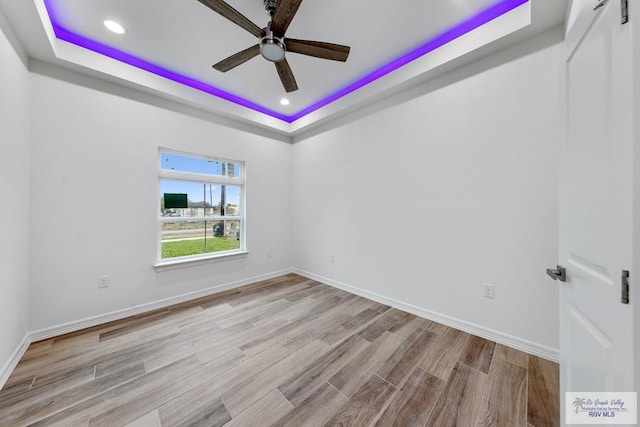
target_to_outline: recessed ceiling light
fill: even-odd
[[[282,98],[280,101],[281,106],[282,105],[286,105],[285,106],[290,104],[290,100],[286,98]]]
[[[114,21],[110,20],[105,20],[104,23],[105,27],[109,29],[111,31],[118,34],[123,34],[126,32],[125,31],[124,27],[120,24]]]

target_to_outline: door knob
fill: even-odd
[[[566,282],[566,270],[563,266],[558,265],[556,269],[547,269],[546,272],[553,280],[558,280],[562,282]]]

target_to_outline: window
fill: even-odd
[[[201,259],[224,253],[244,252],[244,166],[243,162],[161,150],[160,155],[159,225],[160,229],[159,258],[161,262],[170,259]]]

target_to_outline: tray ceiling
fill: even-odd
[[[540,15],[539,29],[547,28],[562,22],[565,1],[532,14],[532,0],[411,0],[400,2],[361,0],[303,1],[286,34],[290,37],[348,45],[352,48],[347,63],[335,62],[288,52],[286,56],[297,81],[299,90],[286,94],[273,64],[259,56],[225,73],[212,69],[213,64],[258,42],[254,36],[211,10],[196,0],[104,0],[97,2],[82,0],[34,0],[33,6],[18,8],[8,0],[1,0],[0,4],[30,56],[50,62],[68,63],[108,79],[122,81],[212,112],[289,134],[306,128],[315,123],[364,105],[373,97],[396,87],[406,89],[405,82],[425,75],[452,60],[532,26],[532,16]],[[269,19],[261,0],[227,0],[229,4],[260,27],[265,27]],[[36,21],[45,37],[26,36],[15,21],[32,25]],[[102,24],[108,19],[120,23],[125,29],[124,35],[111,32]],[[289,105],[281,105],[281,98],[288,98]],[[48,41],[48,49],[44,48],[42,40]]]

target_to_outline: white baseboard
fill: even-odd
[[[30,332],[31,343],[102,324],[155,310],[160,309],[191,300],[265,280],[273,278],[293,272],[293,269],[288,268],[282,270],[251,277],[193,292],[183,294],[173,297],[132,307],[63,324]]]
[[[23,356],[28,348],[31,342],[32,342],[30,338],[29,333],[27,333],[14,351],[10,357],[0,370],[0,390],[4,387],[11,374]]]
[[[34,331],[28,332],[0,371],[0,390],[2,388],[31,343],[73,332],[117,320],[170,306],[191,300],[262,281],[291,273],[294,269],[289,268],[251,277],[193,292],[183,294],[173,297],[128,308],[67,323]]]
[[[192,292],[165,299],[136,306],[59,325],[29,332],[25,336],[9,359],[0,370],[0,391],[23,356],[31,343],[73,332],[124,318],[167,307],[187,301],[210,295],[227,290],[292,273],[294,269],[289,268],[272,272]]]
[[[293,268],[293,272],[300,275],[328,285],[401,310],[468,333],[511,347],[559,364],[559,353],[558,349],[549,347],[469,322],[397,300],[346,284],[295,268]]]

